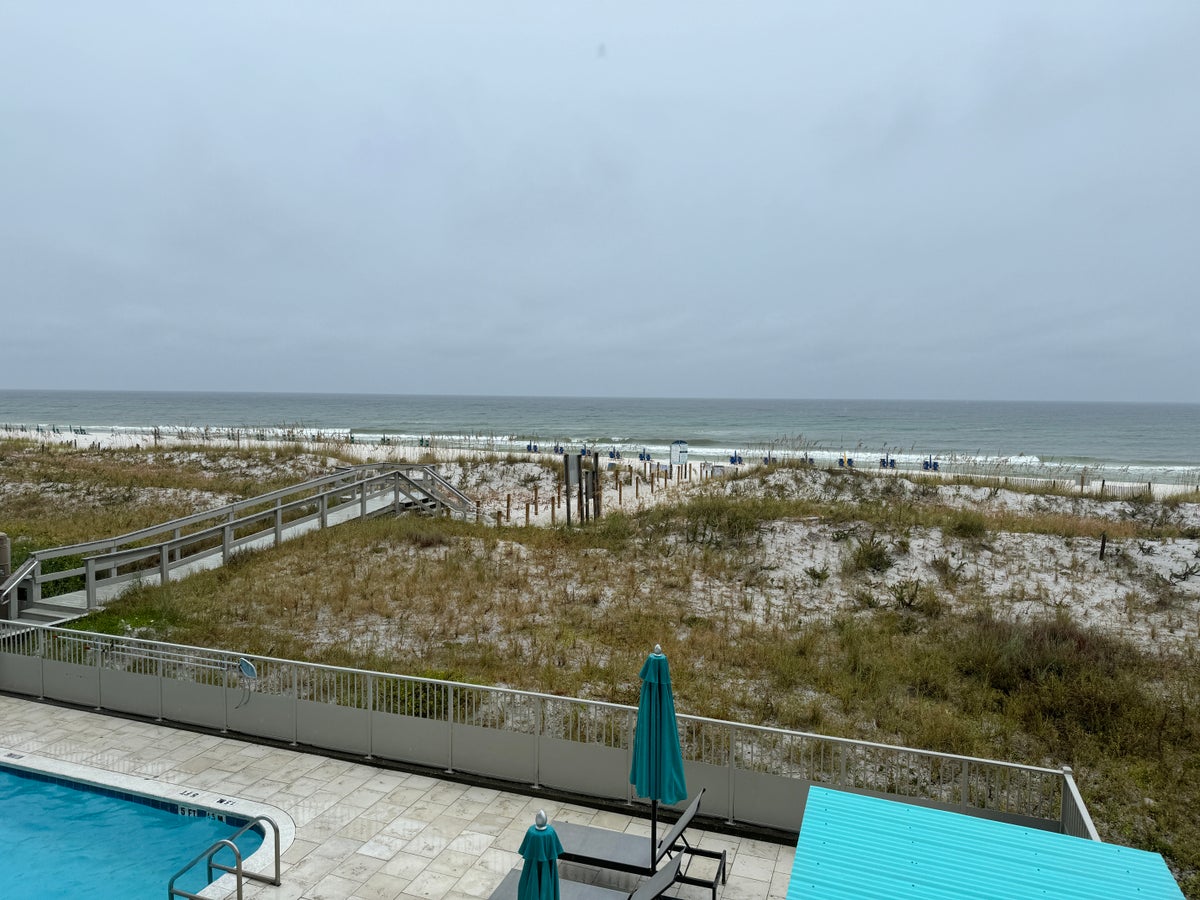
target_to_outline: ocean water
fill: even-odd
[[[0,391],[0,427],[10,430],[49,428],[150,433],[153,428],[192,437],[236,431],[267,437],[314,436],[370,443],[418,444],[427,437],[439,445],[522,451],[532,442],[544,450],[559,444],[577,450],[581,445],[634,458],[644,450],[657,459],[666,458],[672,441],[686,441],[692,460],[722,461],[738,453],[746,459],[805,455],[823,461],[853,457],[859,467],[878,467],[880,458],[894,457],[906,469],[936,459],[944,469],[1067,477],[1086,468],[1091,475],[1119,480],[1185,483],[1200,481],[1200,404],[1020,402],[511,397],[169,392]]]

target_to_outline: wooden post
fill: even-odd
[[[581,524],[587,521],[588,515],[588,506],[585,494],[585,482],[586,476],[585,471],[582,465],[582,456],[580,456],[579,469],[578,498],[577,508],[580,522]]]
[[[640,496],[640,475],[634,478],[635,495],[635,499],[638,499]]]
[[[571,514],[569,482],[570,463],[568,454],[563,454],[564,472],[564,483],[566,483],[568,488],[567,492],[566,509],[566,524],[569,529],[571,522]],[[560,504],[562,499],[562,485],[558,486]]]
[[[476,499],[476,511],[475,520],[477,524],[481,521],[481,501]]]
[[[600,465],[597,459],[593,471],[593,483],[594,487],[593,496],[593,504],[594,518],[598,520],[601,516],[601,511],[602,505],[601,501],[603,488],[603,483],[602,474],[599,467]]]
[[[550,507],[551,513],[551,524],[552,526],[556,525],[556,505],[552,502]]]
[[[1105,554],[1107,538],[1106,532],[1102,532],[1101,539],[1099,555],[1099,559],[1103,560]]]
[[[525,504],[525,526],[528,527],[530,522],[531,503],[527,501]]]
[[[539,488],[536,484],[533,489],[533,506],[534,514],[537,515],[539,511],[538,504],[538,492]]]
[[[623,488],[622,483],[618,480],[617,484],[618,500],[618,504],[623,506]]]
[[[501,511],[497,510],[496,513],[496,525],[499,529],[502,523],[502,515]]]
[[[506,505],[505,522],[511,522],[511,512],[512,500],[511,493],[506,495]]]

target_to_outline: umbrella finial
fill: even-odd
[[[656,644],[653,651],[654,655],[658,656],[662,656],[663,652],[660,644]]]
[[[547,822],[548,822],[546,814],[541,808],[536,813],[534,821],[535,827],[539,830],[544,830],[547,826]]]

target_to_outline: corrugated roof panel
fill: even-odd
[[[836,900],[880,897],[895,900],[949,900],[966,896],[1004,900],[1101,900],[1107,898],[1154,900],[1182,900],[1182,894],[1160,854],[883,799],[812,786],[805,810],[786,900]]]

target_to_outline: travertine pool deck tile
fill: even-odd
[[[269,804],[285,812],[295,824],[295,841],[282,852],[282,886],[276,887],[247,881],[243,896],[257,900],[483,900],[521,860],[516,851],[538,808],[552,818],[649,836],[649,821],[642,817],[420,775],[247,742],[0,695],[0,745],[35,755]],[[688,835],[703,848],[728,851],[728,885],[718,887],[718,900],[783,900],[794,855],[794,847],[692,830]],[[630,891],[640,882],[637,877],[563,862],[562,877]],[[667,894],[686,900],[711,900],[708,889],[676,884]],[[692,871],[707,875],[716,864],[694,857]]]

